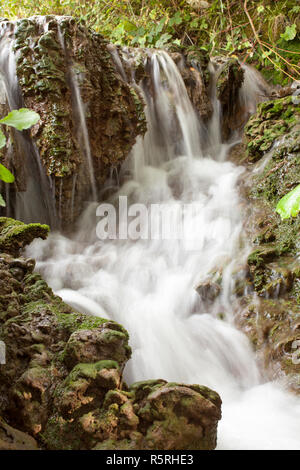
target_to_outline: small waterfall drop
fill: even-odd
[[[89,176],[91,188],[92,201],[97,199],[97,190],[92,155],[87,125],[86,120],[86,112],[84,104],[82,99],[77,75],[73,64],[70,62],[69,69],[69,77],[74,104],[73,109],[76,111],[78,124],[78,132],[80,133],[79,140],[82,144],[82,151],[86,158],[87,162]],[[63,34],[60,25],[58,25],[58,37],[62,48],[66,57],[67,62],[68,60],[68,52],[66,48]]]
[[[236,184],[244,169],[219,157],[229,146],[218,141],[219,154],[214,157],[206,153],[200,139],[202,124],[198,122],[175,63],[165,52],[149,52],[147,63],[150,72],[148,81],[142,81],[140,92],[145,96],[148,130],[144,139],[138,139],[128,162],[124,166],[123,183],[118,191],[108,199],[120,212],[120,219],[127,219],[127,208],[121,206],[119,197],[127,198],[128,206],[135,204],[147,208],[150,226],[152,222],[150,215],[153,204],[166,205],[180,211],[185,205],[193,204],[193,210],[187,212],[187,226],[194,242],[186,248],[181,239],[144,239],[142,235],[133,238],[99,240],[96,235],[96,203],[91,203],[79,221],[76,233],[69,238],[54,232],[45,243],[37,240],[28,248],[28,254],[38,260],[38,269],[49,283],[67,302],[86,314],[102,315],[123,324],[129,331],[133,355],[125,370],[125,379],[130,382],[152,378],[164,378],[170,381],[205,384],[219,392],[223,401],[223,418],[219,425],[218,448],[243,449],[299,448],[300,419],[300,401],[283,390],[280,384],[266,383],[259,373],[249,340],[233,326],[234,306],[230,280],[233,267],[247,258],[248,248],[243,235],[243,212]],[[223,284],[222,295],[210,305],[203,303],[194,288],[211,272],[223,268]]]
[[[17,152],[26,163],[23,167],[26,175],[22,175],[26,185],[26,191],[17,191],[15,195],[15,200],[11,201],[11,187],[6,184],[7,215],[11,215],[11,209],[14,204],[15,217],[27,223],[37,222],[50,224],[54,229],[58,226],[57,221],[52,182],[47,176],[40,159],[37,147],[27,133],[13,130],[15,138],[15,144],[17,148]],[[16,70],[15,55],[13,50],[14,38],[14,25],[8,22],[5,29],[5,23],[2,23],[2,28],[0,38],[0,78],[1,96],[5,96],[10,110],[17,109],[24,107],[21,91],[18,84]]]

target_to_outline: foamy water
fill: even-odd
[[[146,86],[141,90],[147,103],[148,131],[145,139],[139,139],[126,166],[127,176],[119,190],[107,201],[117,206],[119,196],[127,196],[128,204],[139,203],[149,207],[155,203],[184,205],[197,202],[197,209],[189,214],[187,225],[193,235],[193,246],[188,249],[182,240],[99,240],[96,235],[97,218],[96,213],[97,203],[91,203],[78,221],[78,227],[70,238],[58,233],[51,234],[47,241],[35,240],[26,252],[37,259],[37,267],[50,285],[65,301],[83,313],[103,316],[121,323],[129,332],[133,355],[125,370],[125,377],[128,383],[144,379],[161,378],[171,381],[203,384],[215,389],[223,399],[223,415],[218,432],[218,449],[300,449],[300,400],[287,392],[277,383],[266,383],[257,368],[254,353],[246,337],[233,326],[233,300],[231,274],[235,265],[245,260],[249,249],[243,235],[243,207],[237,191],[237,181],[243,172],[242,168],[215,156],[214,152],[203,154],[200,138],[202,126],[193,110],[176,65],[164,52],[151,56],[153,95]],[[222,293],[212,305],[205,305],[194,288],[218,267],[223,269]],[[228,147],[218,142],[220,151],[225,154]],[[210,131],[220,123],[214,115],[214,124]]]

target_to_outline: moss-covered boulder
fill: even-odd
[[[271,149],[276,140],[282,136],[287,136],[291,143],[287,145],[285,143],[284,148],[288,149],[289,145],[294,146],[293,140],[299,138],[300,108],[300,101],[298,96],[288,96],[280,99],[260,103],[256,114],[251,117],[244,130],[249,160],[253,162],[261,158],[265,152]]]
[[[246,178],[244,195],[250,204],[246,227],[253,249],[248,255],[247,264],[248,272],[244,285],[247,296],[242,298],[242,315],[236,315],[238,325],[248,334],[259,354],[263,365],[271,377],[283,378],[294,391],[300,394],[300,363],[295,358],[296,351],[292,348],[300,339],[299,321],[300,317],[300,261],[299,257],[300,239],[300,215],[283,221],[275,211],[276,205],[281,198],[300,183],[300,117],[299,96],[289,96],[284,98],[263,103],[258,106],[258,111],[250,120],[245,129],[246,142],[248,147],[248,161],[253,169],[253,162],[257,160],[255,170]]]
[[[13,255],[17,256],[20,251],[27,245],[31,243],[35,238],[39,238],[46,239],[49,232],[49,227],[46,225],[42,225],[34,223],[32,224],[25,224],[19,221],[9,218],[4,217],[0,217],[0,252],[13,254]]]
[[[58,450],[63,444],[68,448],[76,449],[113,450],[207,450],[216,447],[216,435],[217,423],[221,416],[220,410],[221,402],[219,395],[207,388],[196,385],[188,386],[183,384],[169,383],[163,380],[155,380],[135,383],[128,389],[118,388],[116,383],[112,386],[117,369],[115,364],[100,364],[88,368],[84,365],[76,366],[59,391],[56,404],[58,413],[49,421],[44,434],[44,438],[49,448]],[[98,408],[93,396],[96,392],[101,399]],[[73,420],[81,407],[81,417],[77,421]],[[74,393],[78,400],[74,400]]]
[[[115,68],[105,40],[102,36],[85,27],[84,23],[71,17],[47,16],[36,16],[14,22],[1,21],[1,35],[11,39],[16,61],[16,72],[25,106],[38,112],[42,118],[31,130],[31,136],[34,140],[43,167],[50,179],[49,191],[53,191],[56,203],[57,216],[65,228],[81,212],[84,202],[93,198],[93,178],[98,191],[102,188],[104,182],[119,166],[129,153],[138,134],[144,134],[146,127],[142,101],[133,88],[121,80]],[[29,182],[24,169],[26,146],[19,144],[15,138],[15,132],[11,131],[7,149],[1,152],[2,160],[8,164],[16,176],[15,190],[25,191]],[[94,169],[94,179],[91,175],[91,164]],[[3,106],[0,111],[5,113]]]
[[[285,384],[296,393],[300,394],[300,375],[299,356],[300,334],[300,318],[299,303],[293,299],[284,298],[284,297],[270,299],[259,296],[257,300],[250,296],[243,298],[243,307],[242,311],[236,318],[238,326],[246,332],[256,350],[258,351],[258,358],[261,368],[267,376],[271,379],[277,378],[283,380]]]
[[[0,425],[0,447],[8,445],[12,448],[34,447],[36,439],[39,448],[56,449],[214,449],[216,445],[217,423],[221,416],[221,400],[218,394],[207,388],[196,385],[170,384],[163,380],[150,381],[127,386],[123,379],[124,367],[131,355],[128,332],[120,325],[110,320],[81,314],[75,311],[55,295],[40,275],[34,272],[35,261],[20,256],[19,249],[31,241],[35,233],[46,235],[42,228],[36,232],[12,219],[3,219],[0,226],[0,245],[10,232],[11,245],[7,245],[7,252],[0,254],[0,339],[5,345],[5,364],[0,364],[0,413],[9,425],[21,431],[14,444],[11,428]],[[28,434],[29,443],[19,443],[22,433]],[[12,232],[17,227],[23,228],[24,240],[18,231]],[[9,253],[9,247],[18,254],[18,259]],[[4,430],[8,437],[2,438]]]

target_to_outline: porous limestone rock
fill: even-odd
[[[9,232],[14,254],[4,253],[0,254],[0,339],[6,345],[6,363],[0,365],[0,414],[10,425],[35,438],[40,448],[49,449],[214,449],[216,445],[218,421],[221,417],[221,399],[217,393],[203,386],[168,383],[162,379],[133,384],[128,388],[122,377],[124,367],[131,355],[127,331],[120,325],[110,320],[80,314],[64,303],[34,270],[35,262],[21,256],[15,247],[23,248],[33,237],[26,237],[30,230],[10,219],[3,219],[0,226],[0,247]],[[11,448],[18,448],[23,445],[34,447],[36,442],[30,438],[26,441],[22,434],[22,444],[11,439]],[[0,447],[3,443],[1,428],[11,437],[11,428],[5,428],[0,423]],[[12,231],[21,226],[26,235],[21,244],[19,231]],[[45,236],[45,229],[41,225],[39,232],[35,226],[33,234]]]
[[[16,72],[25,106],[38,112],[42,118],[30,131],[38,150],[43,167],[51,180],[56,202],[57,217],[61,219],[63,227],[67,227],[79,215],[84,203],[92,198],[92,181],[89,160],[89,151],[93,166],[96,186],[100,191],[104,182],[120,165],[128,155],[138,135],[144,133],[146,129],[143,103],[136,90],[121,80],[117,74],[105,39],[85,26],[83,22],[71,17],[37,16],[12,22],[2,20],[1,25],[2,34],[12,38],[16,61]],[[9,165],[16,177],[15,190],[26,191],[27,182],[24,178],[24,146],[20,148],[14,138],[15,132],[11,130],[7,149],[1,152],[2,160]],[[88,140],[85,135],[82,120],[85,120]],[[9,156],[11,149],[13,154],[12,162]],[[89,141],[90,149],[86,148]],[[5,111],[2,105],[1,112]]]
[[[237,315],[237,324],[247,333],[258,352],[262,363],[270,377],[283,379],[296,393],[300,393],[300,365],[297,356],[297,345],[300,340],[300,261],[299,257],[300,237],[300,215],[284,220],[274,211],[279,200],[300,182],[300,109],[297,97],[289,96],[258,105],[258,111],[249,121],[245,129],[246,143],[248,147],[248,163],[253,166],[251,162],[256,161],[257,171],[253,173],[245,180],[244,195],[250,203],[251,211],[248,215],[246,229],[253,244],[253,249],[247,260],[249,271],[247,283],[252,287],[242,301],[242,315]]]
[[[32,437],[27,434],[20,431],[10,426],[0,417],[0,450],[38,450],[37,442]]]
[[[238,60],[233,58],[234,59],[226,59],[218,74],[216,86],[217,90],[217,97],[222,106],[222,136],[225,141],[229,138],[232,132],[237,129],[241,129],[244,123],[243,120],[243,115],[244,111],[238,99],[239,91],[244,80],[244,72]]]

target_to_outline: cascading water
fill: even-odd
[[[82,137],[82,140],[79,135],[79,141],[83,140],[82,141],[82,150],[86,157],[90,182],[91,186],[91,191],[92,199],[95,200],[97,199],[97,191],[94,171],[92,155],[89,138],[88,129],[86,121],[84,104],[82,99],[79,85],[77,75],[72,64],[70,64],[69,71],[69,78],[71,86],[71,90],[74,103],[73,110],[76,110],[79,118],[74,120],[78,122],[79,126],[79,131]],[[58,37],[63,50],[67,61],[68,52],[66,48],[63,34],[60,25],[58,25]]]
[[[36,222],[45,223],[49,223],[52,227],[57,228],[57,222],[53,183],[47,176],[40,159],[37,148],[33,141],[24,133],[14,130],[14,136],[15,144],[19,154],[26,163],[23,167],[26,174],[23,177],[26,183],[26,190],[17,192],[13,202],[9,194],[10,188],[6,185],[7,215],[14,213],[15,217],[27,223]],[[13,24],[1,22],[0,39],[0,95],[4,97],[3,104],[7,102],[10,110],[24,107],[21,91],[19,88],[16,71],[15,56],[13,49],[14,39],[14,31]],[[11,205],[14,205],[14,211],[11,211]]]
[[[140,138],[133,150],[119,191],[107,201],[122,209],[118,196],[126,197],[129,205],[137,203],[150,209],[154,203],[179,209],[193,202],[194,211],[187,211],[186,227],[192,235],[193,245],[186,247],[181,239],[143,239],[142,235],[133,238],[99,240],[96,235],[96,203],[91,204],[78,222],[78,230],[69,238],[54,232],[46,242],[34,241],[27,252],[38,260],[38,269],[56,292],[77,309],[85,313],[108,317],[124,325],[130,333],[133,356],[125,369],[125,377],[128,382],[152,378],[163,378],[170,381],[205,384],[219,392],[223,400],[223,417],[219,425],[218,448],[235,449],[299,448],[300,419],[300,401],[275,383],[265,383],[258,371],[253,353],[246,337],[233,326],[233,296],[230,279],[234,266],[246,256],[248,248],[243,238],[243,221],[242,208],[236,185],[243,170],[232,163],[204,156],[199,141],[201,126],[193,110],[177,67],[167,54],[158,52],[150,55],[151,89],[144,83],[142,90],[147,109],[148,131],[144,140]],[[213,270],[223,266],[223,294],[211,305],[204,305],[194,287]],[[123,211],[120,215],[120,225],[128,216]],[[149,215],[149,226],[154,222]]]

